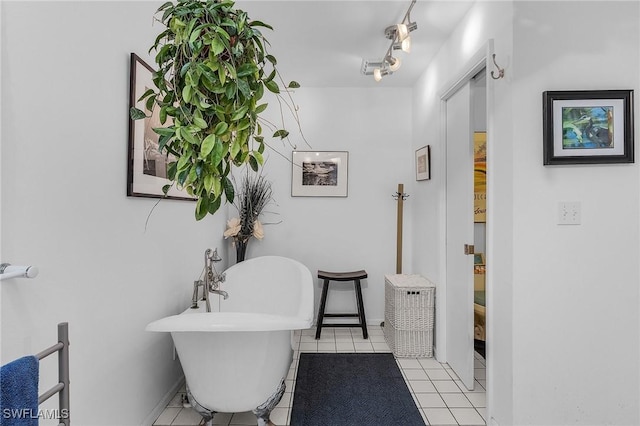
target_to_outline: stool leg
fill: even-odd
[[[356,294],[358,306],[358,311],[361,325],[363,333],[363,339],[368,339],[368,334],[367,330],[365,313],[361,288],[360,280],[356,278],[355,283]]]
[[[329,280],[325,278],[324,282],[322,292],[320,305],[318,313],[317,322],[317,329],[315,339],[320,339],[322,326],[323,326],[323,321],[328,290]]]

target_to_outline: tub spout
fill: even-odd
[[[213,289],[215,290],[211,290],[211,293],[213,293],[217,294],[222,295],[224,300],[226,300],[228,297],[228,293],[225,291],[217,289]]]

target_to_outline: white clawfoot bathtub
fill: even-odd
[[[271,410],[279,401],[284,391],[284,379],[287,375],[291,364],[293,353],[291,341],[292,330],[311,328],[313,316],[313,281],[309,269],[295,260],[277,256],[266,256],[246,260],[226,269],[226,281],[220,284],[220,289],[228,293],[228,299],[209,293],[212,312],[206,312],[204,301],[200,301],[197,309],[187,309],[181,314],[164,318],[151,323],[146,327],[147,331],[170,332],[174,342],[184,371],[192,405],[206,420],[210,420],[216,412],[238,412],[253,411],[258,418],[258,425],[267,424]]]

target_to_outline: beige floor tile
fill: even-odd
[[[172,426],[195,426],[199,425],[199,424],[202,419],[201,415],[191,408],[183,408],[173,421]]]
[[[472,404],[463,393],[443,393],[441,395],[446,404],[447,408],[473,408]]]
[[[425,414],[428,420],[431,425],[454,425],[458,426],[458,423],[453,415],[449,409],[445,408],[424,408]]]
[[[255,415],[251,412],[244,412],[240,413],[236,413],[232,415],[231,421],[229,425],[253,426],[257,424],[257,419]]]
[[[408,382],[411,390],[412,389],[414,393],[433,393],[437,392],[436,388],[431,381],[427,380],[412,380]]]
[[[420,407],[425,408],[446,408],[447,406],[440,394],[436,393],[419,393],[415,395]]]
[[[154,426],[170,426],[176,417],[182,409],[181,407],[166,407],[154,423]]]
[[[485,425],[485,421],[479,413],[473,408],[451,408],[450,410],[460,425]]]

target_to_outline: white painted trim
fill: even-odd
[[[494,380],[492,380],[494,373],[494,357],[491,352],[494,333],[494,287],[493,280],[494,274],[491,259],[495,259],[494,254],[495,243],[494,232],[495,217],[494,198],[494,179],[489,178],[487,182],[486,248],[486,256],[490,261],[486,269],[485,276],[486,304],[485,333],[486,400],[486,408],[485,419],[490,419],[491,424],[498,425],[497,421],[492,417],[494,402],[493,394],[494,390]],[[495,135],[494,130],[496,126],[494,110],[495,92],[495,80],[489,71],[492,65],[488,62],[495,52],[493,39],[489,39],[486,46],[487,75],[486,80],[486,118],[487,170],[488,176],[496,176],[493,172],[495,163],[494,146]]]
[[[440,92],[440,133],[439,138],[440,150],[445,157],[439,161],[444,166],[437,169],[437,175],[434,180],[439,183],[439,220],[438,245],[441,253],[446,253],[446,159],[446,103],[459,89],[484,68],[489,69],[489,59],[493,51],[493,40],[488,40],[466,63],[456,77],[445,84]],[[440,362],[446,362],[447,358],[446,347],[446,284],[447,280],[446,271],[446,254],[440,257],[440,276],[437,281],[439,285],[436,292],[436,328],[435,333],[436,339],[434,343],[436,359]],[[492,112],[487,108],[487,121]],[[487,84],[487,93],[491,89]],[[486,105],[489,109],[489,101]]]

